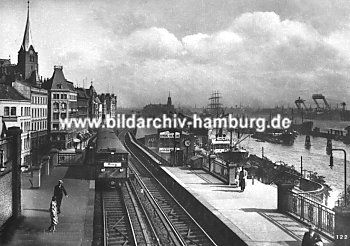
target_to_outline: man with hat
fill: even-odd
[[[57,185],[55,186],[54,191],[54,196],[56,197],[57,203],[57,213],[59,214],[61,212],[60,209],[63,196],[63,194],[67,197],[68,197],[67,193],[63,185],[63,181],[61,180],[59,180]]]
[[[321,238],[319,234],[315,232],[315,226],[310,224],[309,227],[309,231],[307,232],[305,232],[302,242],[302,246],[323,246],[323,243]]]

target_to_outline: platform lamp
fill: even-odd
[[[344,156],[344,202],[345,208],[347,205],[347,181],[346,183],[347,175],[347,169],[346,162],[347,158],[346,157],[346,153],[345,149],[337,148],[332,148],[332,143],[330,139],[328,139],[327,142],[327,146],[326,151],[327,149],[327,154],[330,155],[330,163],[329,165],[331,169],[334,167],[333,151],[339,151],[343,152]]]

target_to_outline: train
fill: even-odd
[[[119,186],[129,178],[130,172],[128,165],[129,156],[129,152],[125,148],[122,143],[113,129],[105,128],[100,128],[97,132],[95,147],[96,181],[96,185],[111,188]]]

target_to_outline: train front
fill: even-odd
[[[129,175],[128,164],[128,156],[129,154],[116,136],[110,133],[107,135],[103,134],[98,136],[97,140],[96,153],[96,180],[97,184],[107,187],[111,187],[111,188],[119,186],[128,179]]]

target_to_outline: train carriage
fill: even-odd
[[[99,129],[97,134],[95,150],[96,170],[96,182],[101,185],[112,187],[116,186],[120,183],[124,181],[129,178],[128,161],[128,157],[129,153],[124,147],[122,143],[117,136],[113,129],[103,128]]]

